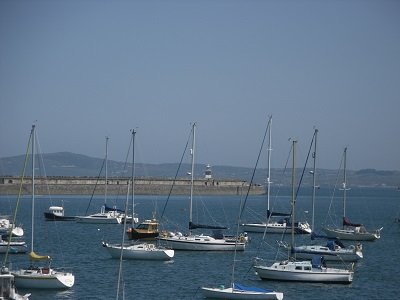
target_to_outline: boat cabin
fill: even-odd
[[[55,215],[56,216],[60,216],[60,217],[64,216],[64,209],[63,207],[55,206],[50,206],[49,208],[49,212]]]

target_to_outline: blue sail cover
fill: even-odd
[[[320,256],[316,256],[318,255],[312,257],[312,259],[311,264],[312,262],[312,267],[315,268],[321,268],[322,261],[322,257]]]
[[[110,207],[105,204],[104,203],[104,208],[105,212],[114,211],[121,212],[119,213],[124,213],[124,210],[119,209],[115,207]]]
[[[233,288],[234,290],[246,292],[247,291],[251,292],[255,292],[268,293],[273,292],[272,290],[268,290],[256,287],[252,287],[241,285],[243,284],[233,283]]]

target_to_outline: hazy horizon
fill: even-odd
[[[105,151],[105,136],[109,136],[109,160],[124,161],[129,145],[131,128],[136,128],[137,163],[179,163],[193,121],[197,123],[197,163],[243,167],[254,167],[269,115],[273,115],[271,168],[282,168],[289,153],[289,138],[298,139],[297,164],[302,167],[315,128],[319,129],[317,168],[338,169],[344,147],[348,147],[348,169],[400,170],[398,129],[400,105],[400,2],[388,0],[312,1],[227,1],[88,1],[26,1],[0,1],[0,158],[24,154],[32,124],[36,121],[42,153],[70,152],[103,159]],[[265,150],[259,167],[266,168]]]

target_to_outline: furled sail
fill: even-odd
[[[344,226],[359,227],[364,225],[356,223],[351,223],[349,219],[346,217],[344,217],[343,220],[343,224]]]
[[[290,213],[289,213],[273,212],[269,210],[267,210],[267,217],[270,218],[272,216],[290,216]]]
[[[250,286],[245,286],[241,284],[235,283],[233,283],[233,289],[237,291],[246,292],[250,292],[267,293],[271,293],[274,291],[261,288]]]
[[[49,260],[51,259],[50,256],[44,256],[36,254],[33,250],[32,252],[29,253],[30,259],[33,260]]]
[[[196,224],[192,222],[189,222],[189,230],[201,228],[206,229],[227,229],[227,227],[223,226],[214,225],[200,224]]]

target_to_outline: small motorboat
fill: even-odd
[[[159,224],[156,219],[153,219],[149,220],[145,220],[142,222],[136,227],[132,227],[128,228],[127,232],[128,238],[131,240],[144,239],[153,239],[158,238],[159,234],[158,228]]]
[[[122,258],[125,259],[148,260],[171,260],[174,256],[174,250],[161,247],[157,247],[156,245],[149,243],[145,243],[125,245],[121,246],[121,244],[109,244],[103,241],[103,246],[107,249],[112,258],[120,258],[121,252],[122,250]]]
[[[65,216],[64,213],[64,208],[59,206],[50,206],[48,210],[49,211],[44,212],[44,216],[47,221],[71,221],[75,220],[75,216]]]

